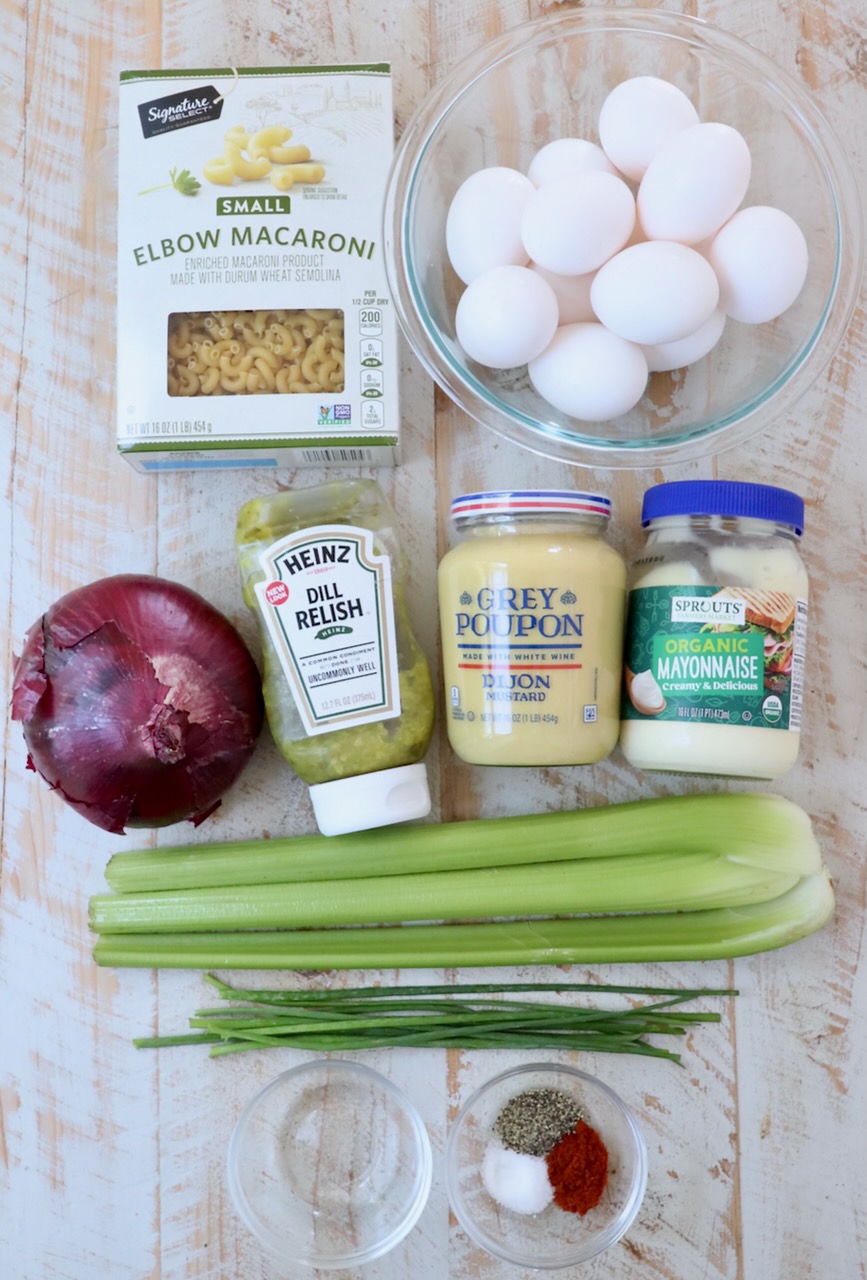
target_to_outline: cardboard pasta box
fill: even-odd
[[[118,448],[141,471],[257,466],[390,465],[397,461],[399,440],[398,357],[395,319],[386,284],[381,231],[382,204],[394,139],[389,65],[122,72],[120,90],[118,269]]]

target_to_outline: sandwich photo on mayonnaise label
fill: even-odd
[[[795,597],[779,591],[725,587],[715,598],[742,602],[744,606],[744,622],[750,629],[764,633],[764,685],[766,689],[776,693],[781,692],[781,686],[791,678],[794,650],[794,626],[797,603]]]

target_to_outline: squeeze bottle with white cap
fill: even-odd
[[[268,721],[278,749],[309,787],[317,824],[324,835],[343,834],[426,816],[431,806],[424,757],[433,728],[434,700],[428,665],[412,631],[402,590],[404,566],[392,507],[374,480],[352,479],[256,498],[242,506],[237,518],[236,541],[245,602],[259,620],[264,656],[263,690]]]

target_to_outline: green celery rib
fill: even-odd
[[[797,865],[797,874],[807,874],[817,868],[819,853],[807,813],[785,798],[760,791],[656,798],[582,810],[440,824],[389,827],[337,837],[308,836],[280,839],[244,841],[219,845],[181,846],[117,853],[109,861],[105,876],[115,892],[142,892],[199,887],[264,884],[405,874],[409,866],[416,872],[458,870],[488,866],[668,852],[674,849],[701,849],[760,863],[780,847],[790,850],[790,861],[800,849],[815,865]]]
[[[801,879],[791,890],[768,902],[737,908],[717,908],[704,911],[466,924],[222,934],[159,934],[116,936],[102,935],[94,947],[97,964],[124,967],[275,969],[439,968],[443,967],[720,959],[770,950],[794,942],[821,928],[833,915],[834,897],[829,876],[824,870]]]
[[[797,883],[798,872],[765,869],[708,852],[692,853],[662,853],[517,866],[349,880],[185,890],[144,894],[98,895],[90,901],[90,924],[97,933],[122,933],[321,927],[427,920],[603,912],[695,910],[719,906],[738,906],[775,898]]]

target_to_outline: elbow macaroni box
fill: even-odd
[[[394,312],[387,289],[381,230],[382,205],[394,140],[389,64],[122,72],[120,91],[118,271],[118,448],[139,471],[259,466],[390,465],[397,461],[399,360]]]

